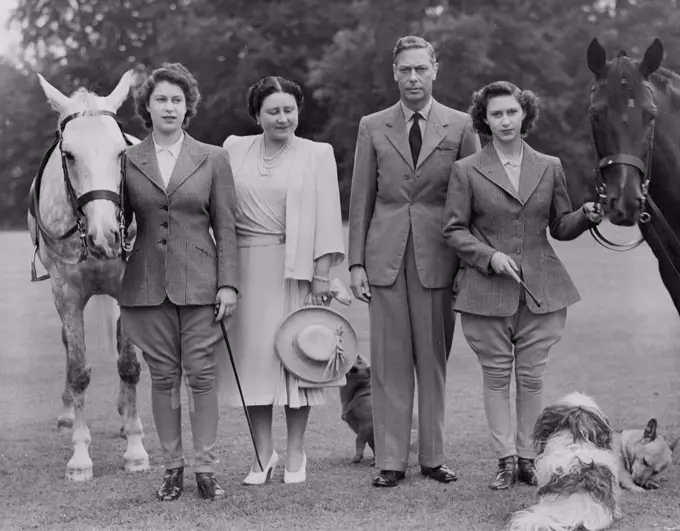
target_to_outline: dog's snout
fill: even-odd
[[[354,374],[358,372],[358,368],[354,366],[352,367],[351,368],[349,372],[352,374]]]

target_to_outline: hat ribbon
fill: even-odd
[[[326,379],[328,375],[332,375],[331,381],[339,378],[339,373],[342,366],[346,360],[341,338],[344,330],[340,324],[335,331],[337,341],[336,342],[335,353],[328,361],[322,373],[322,379]]]

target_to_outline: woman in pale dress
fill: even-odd
[[[266,77],[250,87],[248,94],[248,112],[262,129],[262,134],[242,137],[230,136],[224,142],[234,174],[237,201],[236,224],[242,297],[229,329],[235,361],[263,470],[253,455],[253,464],[244,484],[263,484],[272,477],[279,458],[272,441],[272,410],[274,405],[285,407],[287,436],[284,483],[299,483],[306,479],[306,456],[303,445],[310,407],[325,404],[324,389],[305,386],[283,367],[274,349],[274,336],[286,314],[306,304],[328,305],[332,299],[329,284],[330,269],[344,260],[344,245],[337,171],[333,150],[329,144],[310,141],[295,135],[304,98],[298,85],[280,77]],[[220,364],[220,390],[233,406],[242,404],[229,361]]]

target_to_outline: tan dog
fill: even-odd
[[[646,489],[656,489],[660,486],[655,481],[657,476],[663,472],[672,463],[672,453],[678,442],[678,438],[669,445],[662,436],[657,433],[657,420],[652,418],[647,424],[645,429],[629,429],[614,433],[613,450],[618,462],[619,482],[622,488],[635,492],[642,492]]]
[[[374,458],[371,462],[371,466],[375,466],[375,457],[372,402],[371,381],[371,369],[360,354],[351,369],[346,375],[347,384],[339,389],[342,412],[341,418],[349,425],[356,435],[355,446],[355,454],[352,460],[353,463],[359,463],[363,457],[366,444],[370,447],[374,454]],[[409,446],[412,452],[418,451],[416,437],[412,434],[413,443]],[[417,415],[413,416],[412,427],[418,427]]]

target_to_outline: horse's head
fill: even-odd
[[[82,88],[77,90],[68,98],[38,74],[39,81],[50,104],[59,114],[60,145],[62,161],[80,210],[86,219],[86,241],[89,252],[96,258],[115,258],[121,254],[118,195],[121,191],[121,158],[126,146],[125,140],[114,117],[107,113],[115,113],[128,96],[133,73],[129,71],[123,75],[115,89],[106,97],[100,97]]]
[[[648,78],[660,67],[663,57],[663,45],[657,38],[649,47],[641,60],[632,60],[622,50],[614,59],[607,61],[605,51],[596,38],[588,46],[587,57],[588,68],[596,75],[592,86],[589,111],[595,147],[599,161],[599,192],[604,201],[605,212],[612,224],[630,226],[639,222],[644,209],[644,202],[651,163],[651,156],[656,108],[653,90]]]

